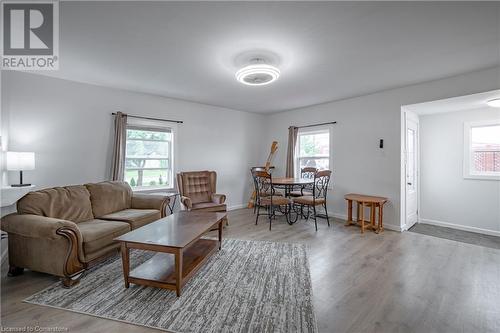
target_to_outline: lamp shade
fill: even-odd
[[[7,152],[6,160],[7,162],[6,164],[7,170],[14,171],[18,171],[31,170],[35,169],[35,152]]]

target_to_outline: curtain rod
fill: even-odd
[[[315,124],[300,126],[291,126],[289,127],[303,128],[319,126],[324,125],[332,124],[336,124],[338,122],[334,121],[332,122],[328,122]]]
[[[171,122],[175,123],[179,123],[179,124],[183,123],[183,121],[175,120],[166,119],[156,118],[133,115],[129,115],[127,114],[126,113],[127,117],[143,119],[159,121]],[[114,113],[113,111],[112,115],[116,115],[115,111]]]

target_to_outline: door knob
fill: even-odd
[[[412,185],[412,183],[410,182],[408,182],[407,185]]]

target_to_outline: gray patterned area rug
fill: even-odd
[[[91,270],[82,278],[80,284],[69,289],[62,288],[60,283],[56,283],[36,294],[27,298],[25,302],[52,307],[119,321],[175,332],[318,332],[313,308],[310,275],[305,245],[262,241],[249,241],[225,239],[221,250],[210,259],[185,286],[181,297],[177,298],[174,291],[131,284],[129,289],[124,288],[121,260],[117,257],[107,261]],[[130,259],[132,268],[149,259],[154,253],[136,250],[132,250]]]

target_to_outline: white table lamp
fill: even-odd
[[[23,171],[35,169],[35,152],[7,152],[6,159],[6,167],[8,171],[20,171],[20,183],[10,185],[13,187],[20,187],[29,186],[32,184],[23,184]]]

